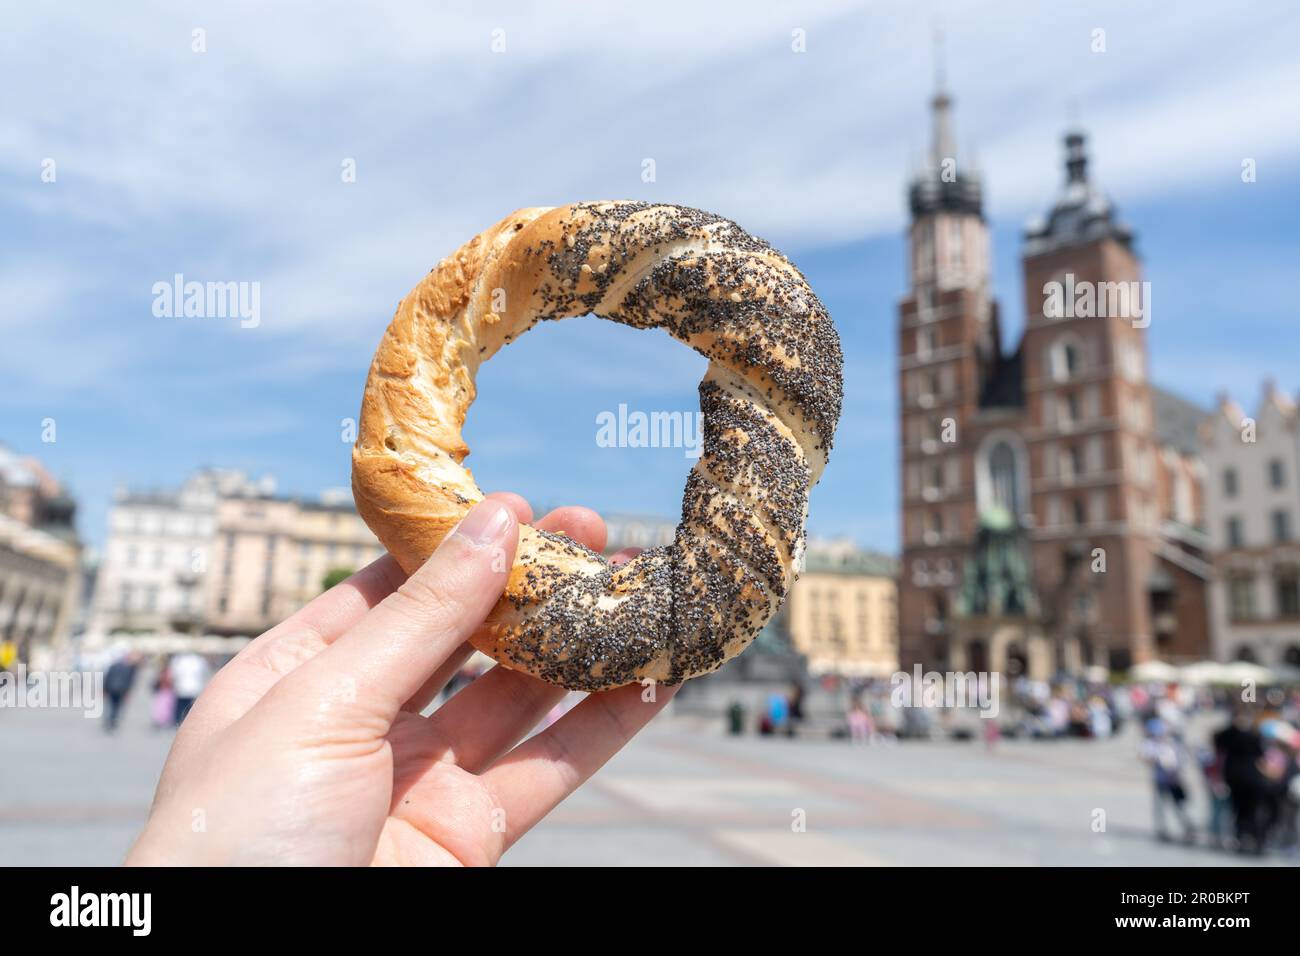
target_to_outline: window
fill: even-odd
[[[932,288],[924,287],[920,291],[918,299],[920,321],[927,322],[934,318],[934,296]]]
[[[1086,523],[1086,514],[1084,501],[1080,498],[1075,498],[1072,503],[1073,520],[1076,527],[1083,527]]]
[[[959,219],[951,219],[950,224],[950,254],[949,259],[953,266],[960,267],[962,264],[964,251],[962,225]]]
[[[120,586],[119,597],[119,608],[124,611],[130,610],[132,601],[132,585],[125,584]]]
[[[1229,599],[1230,615],[1233,620],[1248,620],[1254,618],[1254,595],[1253,580],[1248,577],[1240,576],[1229,579]]]
[[[1236,470],[1232,468],[1227,468],[1223,473],[1223,492],[1225,496],[1230,498],[1236,496],[1238,492],[1238,478]]]
[[[1295,569],[1287,569],[1279,573],[1274,582],[1275,592],[1276,616],[1289,618],[1300,617],[1300,580]]]
[[[1284,468],[1284,464],[1281,459],[1275,458],[1269,461],[1268,466],[1270,487],[1277,489],[1283,487],[1285,478]]]
[[[1226,537],[1227,543],[1230,548],[1239,548],[1243,546],[1243,540],[1241,519],[1237,517],[1229,517],[1226,522]]]
[[[1076,395],[1071,392],[1062,396],[1060,409],[1059,413],[1060,417],[1060,424],[1067,426],[1075,424],[1080,420],[1078,399]]]
[[[1273,533],[1273,538],[1276,543],[1283,543],[1291,541],[1291,535],[1290,516],[1287,511],[1279,509],[1272,512],[1271,518]]]
[[[1020,471],[1017,452],[1008,441],[999,441],[989,449],[987,460],[987,469],[989,477],[989,501],[981,504],[981,509],[990,504],[1003,508],[1012,515],[1018,515],[1023,507],[1020,488]]]
[[[932,327],[917,329],[917,343],[916,348],[917,358],[923,361],[928,360],[936,348],[937,342],[936,330]]]
[[[932,274],[933,268],[933,219],[927,219],[918,230],[918,237],[916,245],[916,260],[914,264],[914,271],[919,275],[924,276]]]
[[[929,478],[927,490],[933,493],[942,493],[944,489],[944,471],[942,466],[936,463],[931,466],[929,472]]]
[[[1050,373],[1053,379],[1059,382],[1070,381],[1079,375],[1082,365],[1081,351],[1078,343],[1068,338],[1059,339],[1052,345],[1049,359],[1050,367]]]
[[[1085,472],[1085,468],[1082,451],[1078,446],[1072,446],[1067,449],[1067,466],[1066,470],[1069,477],[1076,478],[1082,476]]]

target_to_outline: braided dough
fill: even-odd
[[[661,328],[712,360],[699,389],[704,422],[704,450],[688,477],[675,543],[644,552],[619,568],[567,537],[523,526],[504,596],[471,643],[500,663],[570,689],[592,691],[639,681],[674,683],[715,669],[746,646],[783,603],[802,556],[808,493],[823,472],[842,405],[842,353],[833,321],[799,272],[784,256],[729,221],[694,209],[625,200],[519,210],[476,237],[436,266],[400,305],[375,355],[364,394],[359,434],[353,453],[353,487],[358,511],[406,572],[415,572],[482,494],[462,462],[469,452],[461,434],[480,364],[540,321],[592,314],[641,329]]]

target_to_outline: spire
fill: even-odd
[[[1086,136],[1076,122],[1064,136],[1066,183],[1057,200],[1046,215],[1030,223],[1025,234],[1027,255],[1036,255],[1059,248],[1093,241],[1105,237],[1112,238],[1125,247],[1131,247],[1133,239],[1132,231],[1121,222],[1113,203],[1089,178]]]
[[[1085,184],[1087,180],[1087,165],[1086,140],[1085,134],[1077,128],[1068,132],[1065,137],[1067,184]]]
[[[952,134],[950,113],[952,100],[946,89],[945,76],[945,62],[942,29],[936,26],[934,35],[935,81],[935,93],[931,101],[932,120],[931,162],[936,168],[946,159],[955,159],[954,139]]]
[[[927,162],[910,179],[908,192],[909,204],[913,218],[940,211],[962,212],[982,216],[982,191],[979,174],[967,164],[956,163],[956,143],[952,131],[951,114],[952,100],[946,88],[942,32],[936,28],[934,35],[935,91],[931,99],[931,141]]]

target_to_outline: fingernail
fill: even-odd
[[[498,543],[507,531],[513,519],[513,515],[509,508],[494,500],[485,499],[474,506],[455,529],[453,533],[477,547]]]

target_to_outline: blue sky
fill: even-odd
[[[903,289],[904,181],[926,146],[934,23],[943,22],[959,145],[982,168],[995,242],[995,285],[1014,336],[1020,325],[1019,235],[1026,218],[1049,205],[1061,180],[1060,136],[1071,108],[1089,132],[1093,173],[1137,231],[1155,301],[1150,343],[1155,380],[1207,406],[1220,388],[1253,405],[1263,376],[1297,389],[1297,299],[1288,281],[1300,256],[1300,15],[1290,3],[1179,4],[1175,15],[1122,2],[501,4],[191,3],[35,4],[2,15],[0,75],[0,442],[40,457],[79,494],[83,535],[99,543],[113,487],[170,485],[204,463],[277,475],[281,492],[310,494],[348,482],[349,459],[339,422],[356,414],[369,357],[397,302],[442,255],[516,207],[595,198],[643,198],[698,206],[726,215],[780,247],[799,264],[834,316],[846,347],[846,402],[834,456],[812,502],[811,531],[896,550],[895,308]],[[538,502],[675,516],[689,461],[680,450],[597,448],[596,415],[624,403],[641,410],[693,410],[704,361],[674,341],[587,318],[538,329],[485,365],[466,433],[480,486],[519,490]],[[188,279],[261,283],[261,325],[243,330],[236,319],[160,319],[152,314],[152,286],[182,272]],[[1256,160],[1258,182],[1241,182],[1242,159]],[[40,442],[45,418],[57,421],[57,442]],[[641,181],[643,159],[656,160],[656,182]],[[41,182],[44,160],[55,160],[56,182]],[[793,30],[805,31],[806,53],[791,50]],[[339,176],[346,159],[356,160],[356,183]],[[202,29],[207,52],[194,52],[194,30]]]

